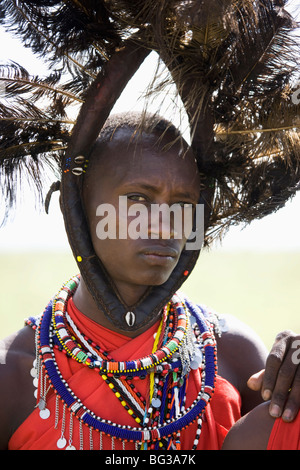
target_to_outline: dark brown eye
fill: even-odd
[[[131,195],[127,195],[127,198],[132,201],[142,203],[142,202],[146,202],[148,201],[146,197],[146,196],[139,194],[129,194]]]

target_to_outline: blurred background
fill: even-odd
[[[222,243],[216,243],[208,250],[201,252],[196,268],[181,289],[195,301],[205,304],[221,313],[229,313],[238,317],[252,327],[261,337],[269,349],[278,331],[290,329],[300,332],[300,307],[299,303],[300,281],[300,193],[276,213],[246,227],[233,227],[226,235]],[[58,193],[53,193],[48,216],[44,213],[43,208],[36,207],[36,201],[31,187],[24,187],[17,213],[0,229],[0,301],[1,323],[0,337],[4,337],[22,327],[26,316],[39,314],[53,295],[58,291],[62,284],[78,271],[69,247],[59,206]],[[147,85],[152,78],[157,62],[156,54],[151,54],[128,85],[114,108],[114,112],[138,110],[143,109],[143,94]],[[1,54],[0,59],[2,63],[12,60],[24,66],[32,74],[42,75],[47,73],[47,68],[40,59],[34,58],[29,49],[24,49],[17,39],[0,28]],[[184,129],[184,122],[177,122],[178,117],[172,114],[172,104],[174,99],[171,88],[161,111],[165,117]],[[298,0],[290,1],[290,11],[299,11]],[[155,101],[148,108],[158,109]]]

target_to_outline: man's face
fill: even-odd
[[[162,218],[156,223],[151,222],[151,207],[163,204],[175,207],[182,211],[185,204],[196,206],[199,200],[200,190],[200,179],[192,153],[188,151],[183,156],[180,144],[175,144],[167,151],[157,149],[157,136],[144,134],[140,140],[129,143],[132,136],[132,130],[118,129],[110,143],[101,144],[101,155],[88,171],[84,186],[84,202],[88,218],[94,249],[116,286],[147,286],[160,285],[167,280],[175,267],[186,242],[186,236],[178,239],[174,233],[174,223],[171,216],[171,226],[166,227]],[[104,221],[103,215],[97,216],[97,210],[104,204],[108,204],[115,209],[116,238],[99,239],[99,223]],[[124,238],[118,236],[120,227],[130,229],[138,217],[128,214],[137,204],[141,205],[139,221],[146,222],[148,237],[144,239],[136,239],[131,237],[128,229]],[[100,149],[96,146],[92,159],[96,159]],[[169,141],[163,140],[159,146],[165,145]]]

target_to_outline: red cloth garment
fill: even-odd
[[[297,416],[293,422],[289,423],[285,422],[280,418],[276,419],[270,435],[267,450],[300,450],[300,412]]]
[[[70,436],[74,447],[78,450],[83,442],[83,449],[112,449],[112,438],[104,434],[94,430],[91,436],[89,427],[83,425],[80,443],[80,421],[74,416],[70,423],[70,413],[66,409],[64,421],[63,404],[59,399],[59,409],[56,408],[58,401],[52,388],[47,395],[47,407],[51,413],[49,418],[44,420],[40,418],[38,407],[32,412],[11,437],[9,444],[9,450],[57,450],[57,442],[63,433],[68,443]],[[72,390],[85,406],[102,418],[123,425],[135,427],[141,426],[136,423],[96,371],[89,368],[69,358],[61,352],[55,350],[56,361],[63,377],[67,382]],[[82,314],[75,306],[72,300],[68,302],[68,312],[80,331],[111,354],[115,361],[127,361],[148,355],[152,351],[154,336],[158,327],[158,322],[144,333],[133,339],[111,331],[94,322]],[[216,382],[216,387],[211,401],[206,408],[198,449],[215,450],[220,449],[227,432],[240,417],[241,400],[238,391],[224,379],[218,376]],[[199,371],[191,371],[188,382],[186,398],[186,408],[191,405],[199,392],[201,384],[201,377]],[[197,423],[195,422],[181,432],[181,449],[186,450],[191,449],[196,435]],[[136,388],[146,400],[149,393],[149,376],[145,379],[132,380]],[[121,440],[113,439],[113,445],[116,450],[124,448]],[[135,444],[126,441],[125,450],[135,450]],[[55,427],[55,417],[57,422]]]

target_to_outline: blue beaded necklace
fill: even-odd
[[[55,325],[53,321],[53,307],[51,301],[46,308],[39,324],[37,344],[46,376],[59,397],[71,413],[90,428],[96,430],[123,441],[134,441],[139,443],[156,442],[173,436],[197,420],[198,424],[197,437],[201,431],[201,416],[213,393],[216,373],[216,345],[212,331],[199,308],[186,301],[175,303],[179,315],[185,315],[187,309],[197,322],[203,344],[204,356],[203,360],[204,368],[204,382],[197,397],[189,408],[182,410],[182,408],[164,423],[162,415],[154,427],[132,427],[110,422],[97,416],[83,404],[71,389],[60,373],[54,354]],[[162,391],[162,400],[165,400],[166,387]],[[185,387],[181,387],[180,393],[184,396]],[[197,447],[198,439],[196,439],[193,447]]]

